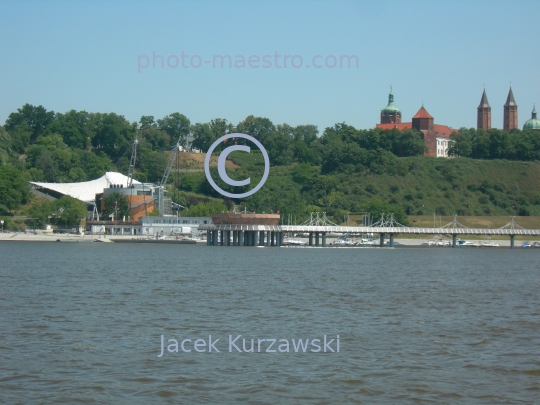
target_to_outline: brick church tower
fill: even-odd
[[[506,131],[510,131],[511,129],[518,128],[518,107],[514,99],[514,98],[511,86],[509,92],[506,102],[504,106],[504,124],[503,129]]]
[[[483,94],[481,99],[480,104],[477,109],[478,110],[477,115],[477,129],[487,130],[491,128],[491,108],[488,101],[486,93],[484,88]]]

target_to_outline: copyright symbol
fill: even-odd
[[[213,143],[207,152],[204,163],[204,168],[206,177],[212,187],[222,195],[232,198],[242,198],[250,196],[259,190],[264,184],[268,178],[270,166],[269,159],[267,152],[261,143],[253,137],[249,135],[238,133],[233,133],[222,136]],[[261,151],[263,155],[265,164],[264,174],[257,186],[248,192],[235,194],[236,193],[230,193],[220,188],[213,180],[210,173],[210,159],[213,151],[220,143],[231,138],[241,138],[246,139],[254,143]],[[225,163],[227,157],[231,152],[239,150],[250,153],[250,147],[242,145],[234,145],[228,147],[222,151],[218,159],[218,173],[221,179],[227,184],[234,186],[244,186],[250,184],[250,178],[242,180],[234,180],[230,178],[226,172]]]

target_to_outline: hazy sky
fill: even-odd
[[[0,123],[24,104],[43,105],[46,109],[63,112],[73,109],[91,112],[115,112],[137,122],[143,114],[159,118],[176,111],[186,115],[193,123],[224,117],[235,124],[250,114],[269,118],[276,124],[317,124],[320,131],[339,122],[345,122],[359,128],[372,128],[379,120],[380,110],[386,105],[390,83],[404,121],[409,121],[423,103],[437,123],[457,127],[476,127],[476,110],[485,84],[492,111],[492,125],[501,129],[503,108],[511,81],[519,111],[519,127],[529,118],[534,102],[540,103],[540,1],[236,1],[166,1],[127,1],[0,1],[1,30]],[[231,55],[232,67],[213,66],[214,55]],[[351,67],[339,65],[340,55],[357,55],[358,65],[352,60]],[[233,67],[244,57],[245,67]],[[284,68],[284,55],[290,55]]]

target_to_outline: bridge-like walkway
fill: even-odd
[[[540,229],[531,230],[513,226],[496,229],[456,227],[440,227],[428,228],[396,226],[374,226],[370,227],[364,226],[360,227],[342,226],[292,225],[273,226],[263,225],[240,225],[227,224],[213,225],[199,225],[199,230],[206,230],[208,245],[214,245],[221,244],[229,246],[232,232],[233,245],[260,246],[283,246],[283,233],[308,234],[310,246],[319,246],[319,237],[322,237],[322,246],[326,246],[326,238],[328,234],[351,234],[355,235],[378,234],[380,238],[380,246],[384,246],[384,240],[387,234],[390,238],[390,246],[393,246],[394,236],[400,234],[451,235],[453,239],[452,247],[456,247],[456,236],[464,235],[509,236],[511,241],[511,247],[514,247],[514,236],[540,236]]]

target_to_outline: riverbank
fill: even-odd
[[[128,242],[137,238],[131,235],[91,235],[69,234],[37,233],[11,232],[0,233],[0,242],[92,242],[110,243],[119,242]],[[423,243],[434,239],[428,235],[423,238],[395,238],[394,241],[406,247],[420,247]],[[492,241],[499,244],[502,247],[510,247],[510,239],[503,239],[499,240],[482,238],[483,239],[465,239],[475,245]],[[332,243],[339,238],[327,238],[327,247],[332,247]],[[307,243],[308,238],[293,238],[296,240],[301,240]],[[522,243],[517,243],[515,247],[520,247]],[[443,239],[443,241],[452,241],[449,239]]]

